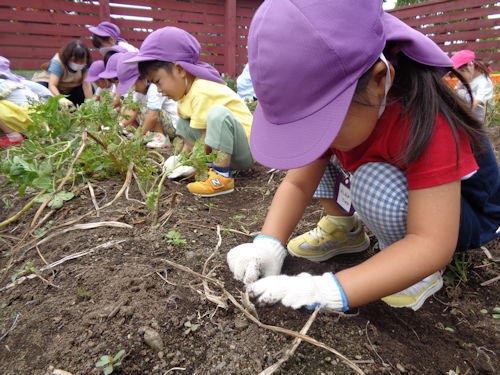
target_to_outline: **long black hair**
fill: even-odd
[[[404,166],[416,160],[422,153],[428,145],[433,135],[438,113],[444,117],[454,136],[458,161],[458,131],[463,130],[470,138],[471,144],[475,153],[479,153],[482,149],[482,140],[486,135],[483,125],[472,112],[469,105],[455,93],[443,79],[446,72],[443,68],[434,67],[418,63],[397,50],[394,54],[391,44],[387,45],[384,51],[385,55],[395,68],[395,78],[388,96],[402,103],[402,125],[408,119],[409,133],[406,142],[401,144],[401,153],[398,159]],[[371,69],[359,79],[355,95],[362,95],[363,89],[367,82]]]

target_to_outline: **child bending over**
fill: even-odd
[[[459,82],[455,88],[459,96],[471,104],[472,109],[480,121],[484,122],[488,107],[494,106],[494,86],[489,76],[488,68],[480,61],[475,59],[475,52],[468,50],[463,50],[458,52],[451,57],[456,71],[454,75],[461,75],[463,79],[470,87],[472,99],[464,83]]]
[[[210,197],[234,192],[234,181],[231,170],[248,168],[253,162],[248,140],[252,121],[252,115],[243,101],[236,93],[226,86],[216,70],[208,64],[198,61],[200,53],[200,44],[193,36],[181,29],[174,27],[165,27],[150,34],[142,44],[138,56],[127,61],[131,63],[139,63],[139,70],[142,75],[158,86],[158,90],[164,95],[178,102],[179,119],[176,132],[184,141],[183,151],[191,152],[195,141],[200,138],[204,140],[207,152],[214,150],[222,151],[228,155],[222,162],[215,163],[209,171],[207,180],[188,184],[187,188],[191,193],[205,197]],[[166,160],[167,164],[175,165],[175,158]],[[194,172],[182,170],[183,175]],[[180,176],[176,173],[170,176]]]
[[[137,55],[136,53],[131,52],[123,54],[118,61],[117,74],[118,81],[117,92],[120,95],[125,95],[128,91],[130,87],[134,86],[133,101],[142,105],[140,111],[135,111],[127,108],[123,111],[127,118],[122,118],[121,123],[124,128],[131,126],[141,126],[143,136],[152,132],[152,140],[145,145],[149,148],[161,148],[170,146],[170,138],[175,137],[175,129],[178,121],[177,108],[177,103],[173,100],[163,96],[159,93],[155,84],[148,82],[145,78],[140,75],[137,64],[124,64],[125,61]]]
[[[239,245],[228,252],[227,261],[235,278],[247,284],[247,290],[262,303],[281,303],[292,308],[322,306],[330,310],[343,311],[381,298],[391,306],[417,309],[443,285],[440,270],[446,266],[455,252],[477,247],[497,237],[500,220],[500,177],[496,160],[481,124],[441,78],[454,64],[432,41],[389,14],[383,12],[380,1],[267,0],[258,9],[251,24],[248,43],[250,72],[259,102],[254,115],[251,137],[251,149],[256,160],[265,166],[290,170],[276,192],[260,235],[251,243]],[[362,251],[368,244],[356,218],[350,214],[352,205],[361,219],[377,238],[382,251],[357,266],[316,276],[304,272],[295,276],[279,275],[287,252],[284,247],[318,186],[328,191],[340,191],[325,209],[328,214],[325,222],[301,244],[288,248],[291,254],[318,261],[346,252]],[[328,174],[324,174],[333,153],[347,172],[351,173],[350,186],[333,167]],[[335,190],[335,182],[343,184]]]

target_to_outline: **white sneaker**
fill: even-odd
[[[427,298],[431,296],[435,293],[440,290],[443,285],[443,280],[440,271],[434,273],[417,283],[395,294],[382,298],[382,301],[393,307],[406,307],[411,308],[415,311],[421,307]]]

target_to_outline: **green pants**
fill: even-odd
[[[205,144],[216,150],[222,151],[231,155],[230,169],[235,170],[245,169],[251,166],[254,161],[250,149],[243,125],[236,118],[232,112],[226,107],[217,105],[213,107],[208,111]],[[192,142],[200,138],[203,132],[201,129],[195,129],[190,127],[190,121],[179,117],[177,125],[176,134]]]

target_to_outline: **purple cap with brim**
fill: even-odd
[[[117,76],[117,72],[118,62],[120,58],[120,56],[124,53],[116,53],[111,56],[107,62],[105,71],[100,74],[99,73],[99,78],[109,79],[118,77]]]
[[[100,79],[99,74],[100,74],[105,71],[105,67],[104,62],[103,60],[96,60],[91,64],[89,68],[87,77],[83,81],[90,82],[94,82]]]
[[[454,64],[445,52],[434,42],[420,32],[410,27],[396,17],[384,12],[383,19],[384,29],[387,41],[395,42],[398,48],[409,58],[419,63],[426,65],[447,68],[451,68]]]
[[[141,46],[137,56],[126,61],[126,63],[137,63],[143,61],[159,60],[162,61],[176,63],[194,76],[204,79],[225,84],[225,82],[220,76],[219,72],[212,66],[204,62],[198,61],[201,51],[201,47],[198,41],[189,33],[179,28],[168,26],[157,30],[147,36]]]
[[[101,37],[111,37],[118,41],[125,40],[121,38],[120,37],[120,31],[119,27],[112,23],[107,21],[103,21],[96,26],[94,27],[89,27],[88,30],[92,33]]]
[[[437,45],[428,38],[391,15],[384,13],[380,1],[366,0],[336,1],[312,0],[267,0],[259,8],[254,16],[250,27],[248,45],[250,73],[258,102],[254,115],[250,140],[252,154],[259,163],[272,168],[283,169],[295,169],[309,164],[321,157],[334,141],[344,121],[352,100],[359,78],[379,59],[387,41],[393,41],[402,52],[419,63],[440,67],[452,67],[451,60]]]
[[[279,169],[290,169],[304,166],[318,159],[330,146],[339,132],[353,97],[358,80],[378,59],[385,45],[381,2],[372,0],[354,1],[297,0],[293,1],[267,0],[259,8],[255,14],[250,27],[248,46],[250,71],[258,102],[254,115],[250,140],[252,155],[260,164]]]
[[[127,53],[120,54],[120,57],[118,61],[117,72],[117,77],[119,82],[117,86],[116,92],[120,95],[125,95],[131,86],[134,86],[136,82],[140,75],[137,64],[127,64],[124,62],[138,54],[134,52],[129,52]]]
[[[18,82],[21,82],[24,78],[11,72],[10,67],[10,61],[6,58],[4,56],[0,56],[0,74],[10,80]]]

